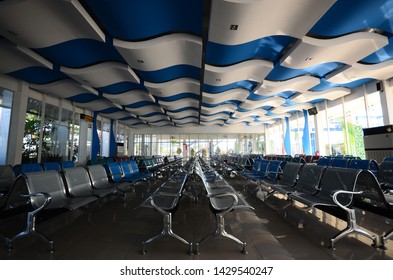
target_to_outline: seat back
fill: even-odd
[[[258,158],[258,159],[255,160],[253,165],[252,167],[252,171],[254,172],[258,172],[259,168],[260,170],[260,165],[262,160]]]
[[[132,169],[133,174],[136,175],[140,174],[139,169],[136,162],[134,160],[130,160],[129,163]]]
[[[329,166],[330,164],[331,158],[325,157],[321,158],[319,158],[317,162],[317,165],[324,166]]]
[[[296,190],[300,192],[310,194],[314,194],[318,192],[319,190],[319,186],[321,179],[323,173],[326,168],[325,166],[317,165],[304,165],[302,168],[298,181],[296,185]]]
[[[44,171],[52,170],[59,171],[61,170],[61,167],[59,163],[57,162],[43,162],[42,165]]]
[[[393,161],[383,161],[379,166],[378,175],[377,173],[377,178],[380,183],[384,183],[393,184]]]
[[[265,176],[266,175],[267,175],[268,168],[269,166],[270,160],[261,160],[260,169],[259,167],[258,174]]]
[[[357,177],[361,170],[357,169],[346,168],[328,167],[324,172],[321,179],[320,188],[318,195],[325,198],[332,198],[333,192],[340,190],[350,191],[354,191],[356,181]],[[353,194],[342,194],[337,197],[339,202],[345,205],[349,205],[352,201]]]
[[[346,168],[348,165],[349,160],[348,159],[340,158],[333,158],[330,162],[330,166],[337,167]]]
[[[120,161],[122,162],[119,162],[120,167],[122,171],[123,177],[127,179],[131,179],[132,177],[132,170],[128,162],[124,161]]]
[[[23,173],[36,172],[43,171],[41,164],[37,163],[26,163],[22,164],[18,164],[13,167],[14,173],[16,177]]]
[[[102,165],[98,164],[94,165],[86,166],[91,182],[93,189],[105,189],[111,187],[111,185],[109,182],[105,169]]]
[[[75,167],[75,163],[72,161],[64,161],[60,162],[60,165],[62,169],[71,168]]]
[[[62,206],[67,199],[65,186],[61,177],[59,173],[53,170],[48,171],[36,172],[25,173],[22,175],[25,180],[27,188],[30,194],[36,193],[40,192],[49,194],[51,198],[49,205],[45,208],[58,208]],[[36,208],[40,207],[44,202],[44,197],[31,197],[30,201],[32,206]]]
[[[287,162],[289,163],[286,163],[283,169],[283,172],[280,180],[280,184],[290,186],[294,186],[296,183],[298,179],[299,175],[299,173],[303,165],[302,163],[291,162]]]
[[[68,194],[73,197],[89,196],[93,194],[92,193],[91,182],[87,171],[85,167],[80,166],[72,168],[68,168],[62,171],[61,173],[63,177]]]
[[[15,175],[13,169],[11,165],[1,165],[0,168],[0,192],[6,192],[10,189],[13,184],[15,180]]]
[[[104,167],[107,175],[111,182],[121,182],[122,178],[122,171],[119,164],[116,162],[112,162],[104,164]]]
[[[271,160],[269,163],[267,177],[270,181],[276,181],[278,177],[282,172],[283,167],[285,164],[285,162],[283,161],[275,160]]]

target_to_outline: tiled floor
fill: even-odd
[[[219,238],[208,241],[200,247],[199,255],[189,255],[187,246],[172,238],[164,237],[155,241],[147,247],[147,254],[141,254],[142,242],[161,231],[163,226],[162,216],[152,209],[137,207],[145,198],[144,186],[140,185],[135,193],[129,196],[125,204],[117,197],[113,197],[82,211],[67,212],[42,222],[36,228],[54,240],[55,250],[52,254],[47,251],[48,245],[34,238],[16,241],[13,249],[10,253],[5,247],[0,247],[0,259],[13,259],[106,260],[146,260],[150,259],[157,260],[163,259],[206,260],[222,259],[235,260],[343,260],[393,259],[392,240],[387,243],[388,250],[372,248],[368,240],[363,241],[353,237],[345,238],[337,242],[335,251],[327,249],[327,242],[343,225],[336,219],[322,213],[305,212],[294,206],[288,205],[285,199],[271,196],[265,204],[254,193],[244,194],[255,210],[241,210],[229,213],[226,218],[226,230],[247,243],[248,254],[242,254],[240,247],[231,240]],[[190,197],[182,196],[178,209],[173,218],[173,231],[190,242],[196,242],[215,230],[215,218],[210,210],[207,198],[201,198],[196,204]],[[370,226],[378,233],[388,230],[390,226],[382,219],[377,219],[369,215],[363,215],[360,224]],[[8,235],[20,229],[21,218],[13,218],[2,222],[1,230]],[[227,179],[238,191],[243,191],[237,180]]]

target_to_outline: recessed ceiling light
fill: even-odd
[[[144,63],[144,61],[139,59],[136,61],[139,63]]]
[[[310,57],[308,57],[304,59],[306,60],[304,61],[310,61],[314,58]]]
[[[230,30],[236,31],[238,29],[238,25],[231,25],[230,28]]]

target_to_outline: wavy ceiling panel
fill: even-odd
[[[244,110],[251,110],[262,107],[278,107],[285,103],[286,101],[286,99],[281,97],[271,97],[260,100],[253,100],[247,99],[238,107]]]
[[[297,91],[302,92],[307,90],[319,84],[320,83],[320,79],[316,77],[308,75],[299,76],[288,80],[282,81],[273,81],[265,80],[261,86],[256,91],[255,89],[255,94],[266,96],[272,96],[278,93],[286,91]]]
[[[41,85],[39,84],[30,84],[30,87],[42,92],[58,97],[63,98],[68,98],[77,96],[83,94],[90,94],[94,95],[98,97],[98,92],[94,89],[90,87],[82,85],[78,83],[71,79],[65,79],[57,81],[50,83]]]
[[[282,62],[282,66],[298,69],[308,68],[319,64],[331,62],[339,62],[351,65],[380,49],[388,44],[388,38],[377,33],[364,31],[365,32],[358,32],[345,35],[336,38],[326,39],[322,39],[306,36],[296,45],[291,48]]]
[[[347,88],[333,88],[318,92],[313,92],[309,91],[307,92],[299,93],[291,99],[291,100],[295,102],[302,103],[310,102],[312,101],[321,99],[334,100],[349,94],[351,93],[351,90]]]
[[[256,0],[252,1],[234,0],[221,0],[217,1],[212,1],[211,15],[211,19],[209,31],[209,41],[215,42],[225,45],[236,45],[249,42],[257,39],[274,35],[288,35],[297,38],[302,38],[317,21],[331,6],[336,0],[317,1],[311,0],[300,0],[296,1],[290,0],[268,0],[260,1]],[[307,11],[307,17],[305,17],[305,11]]]
[[[155,102],[154,97],[150,95],[147,91],[137,90],[131,90],[133,91],[129,91],[118,94],[105,94],[104,92],[103,97],[104,97],[113,102],[120,105],[131,105],[143,102],[149,103],[153,103]]]
[[[34,89],[57,97],[69,99],[82,108],[87,108],[113,119],[117,119],[135,129],[151,126],[178,126],[213,125],[228,126],[236,123],[250,126],[273,122],[287,116],[294,111],[306,109],[323,100],[332,100],[350,94],[351,90],[373,80],[384,80],[393,77],[393,0],[328,0],[324,1],[306,0],[215,0],[211,1],[189,0],[104,1],[86,0],[59,1],[47,0],[0,1],[0,73],[25,81]]]
[[[244,80],[254,81],[258,83],[262,82],[268,73],[273,69],[273,65],[271,62],[263,60],[252,60],[248,61],[229,66],[223,67],[218,67],[210,65],[206,65],[205,70],[205,74],[204,83],[209,85],[216,86],[221,86],[233,83]]]
[[[138,77],[132,69],[128,65],[117,62],[104,62],[99,64],[77,69],[73,68],[61,67],[59,70],[83,84],[86,84],[96,88],[99,88],[118,83],[122,82],[126,82],[139,83],[140,81]]]

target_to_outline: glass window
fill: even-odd
[[[11,111],[13,96],[13,92],[4,88],[0,88],[0,165],[6,164],[6,160],[8,144],[9,133],[11,116]]]
[[[59,107],[51,104],[46,104],[45,109],[44,123],[43,130],[42,142],[41,153],[41,162],[55,161],[59,161],[60,153],[59,155],[60,150],[60,146],[59,139],[60,141],[59,132]],[[65,141],[66,143],[68,138],[66,135]]]
[[[367,118],[364,95],[345,102],[345,111],[346,120],[348,135],[348,153],[355,156],[365,159],[365,151],[363,137],[363,128],[367,128]]]
[[[75,113],[74,116],[73,128],[72,132],[73,131],[70,142],[72,143],[71,152],[71,156],[70,160],[79,162],[79,145],[80,125],[80,115],[79,113]]]
[[[331,154],[330,149],[330,141],[329,126],[327,120],[327,111],[325,107],[325,102],[318,104],[318,112],[317,116],[318,130],[319,150],[319,154],[323,156],[326,156]]]
[[[310,136],[311,154],[313,155],[315,154],[317,150],[316,135],[315,119],[316,118],[312,115],[308,117],[309,129]]]
[[[25,122],[25,129],[23,142],[22,163],[33,163],[38,162],[38,153],[40,137],[41,123],[42,106],[42,102],[33,98],[28,98],[27,108]]]
[[[380,93],[381,92],[377,91],[366,95],[367,101],[367,107],[368,123],[368,127],[374,127],[383,126],[384,124],[383,119],[383,115],[380,97]]]
[[[101,146],[102,156],[105,157],[109,157],[110,138],[110,123],[104,121],[102,124],[102,131]]]
[[[339,104],[328,108],[328,118],[329,126],[330,142],[331,148],[330,155],[343,155],[347,154],[346,144],[345,126],[343,108],[343,104]]]

